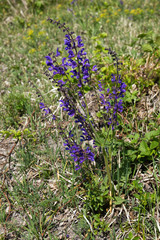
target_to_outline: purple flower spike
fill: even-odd
[[[116,70],[116,74],[112,74],[111,79],[111,84],[107,84],[101,77],[102,75],[97,74],[98,69],[97,65],[92,66],[86,55],[87,55],[81,36],[74,36],[70,29],[60,22],[49,19],[50,22],[56,25],[65,32],[64,46],[66,51],[65,57],[60,60],[56,59],[60,56],[59,48],[57,48],[56,53],[52,55],[46,56],[46,63],[50,72],[46,74],[53,83],[57,87],[61,97],[60,106],[65,113],[74,119],[74,125],[77,125],[79,139],[76,139],[77,134],[73,135],[71,131],[66,134],[64,130],[59,125],[59,132],[63,137],[65,142],[64,143],[65,148],[73,159],[75,163],[75,169],[79,170],[85,161],[94,161],[94,154],[91,150],[97,147],[95,144],[95,132],[101,130],[101,122],[104,118],[104,123],[114,129],[115,129],[118,124],[117,119],[117,113],[123,111],[123,103],[122,99],[126,90],[126,85],[123,81],[119,72],[121,64],[118,59],[115,52],[110,49],[107,49],[109,54],[112,56]],[[86,101],[88,104],[87,93],[91,90],[95,91],[92,96],[99,97],[98,103],[103,106],[99,106],[100,119],[97,114],[98,119],[94,119],[94,115],[87,106]],[[46,107],[43,103],[40,103],[40,108],[44,111],[46,115],[50,113],[50,109]],[[90,149],[91,139],[94,147]],[[56,119],[55,115],[52,115],[52,120]],[[119,2],[123,5],[123,0]],[[72,3],[76,1],[77,0],[73,0]],[[97,86],[98,84],[98,91],[97,92]],[[95,131],[93,131],[94,126]]]

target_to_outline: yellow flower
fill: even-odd
[[[31,54],[37,51],[35,50],[37,49],[33,48],[29,50],[30,55]]]
[[[46,23],[46,20],[42,20],[41,23],[42,25]]]
[[[101,13],[103,14],[100,14],[100,18],[103,18],[105,15],[105,13]]]
[[[30,40],[31,39],[30,35],[29,37],[23,36],[23,39],[26,40]]]
[[[62,5],[60,4],[59,4],[55,7],[58,9],[60,9]]]
[[[107,18],[106,23],[110,22],[109,18],[108,20]]]
[[[45,34],[45,32],[44,31],[40,31],[38,34],[38,36],[46,35]]]
[[[137,8],[137,13],[140,14],[144,11],[143,10],[139,8]]]
[[[151,8],[150,13],[153,14],[154,12],[153,8],[152,10]]]
[[[135,14],[135,11],[137,10],[133,9],[129,12],[132,14]]]
[[[142,9],[138,8],[136,9],[134,9],[130,11],[131,14],[136,15],[140,14],[144,11]]]
[[[28,32],[28,36],[34,35],[33,34],[34,31],[31,29],[29,29]]]
[[[114,12],[114,15],[117,16],[119,14],[116,12]]]
[[[123,10],[126,12],[124,13],[129,13],[129,10],[127,9]]]

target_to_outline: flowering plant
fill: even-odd
[[[95,161],[95,153],[99,148],[102,153],[104,158],[110,189],[112,193],[111,172],[112,154],[111,145],[116,127],[119,123],[117,119],[118,112],[122,112],[123,108],[122,104],[126,86],[123,82],[120,74],[119,73],[121,64],[115,52],[110,49],[106,49],[113,59],[116,67],[116,74],[112,74],[111,79],[111,84],[110,89],[107,85],[101,78],[98,78],[99,73],[98,66],[92,64],[87,56],[81,36],[75,37],[75,33],[71,31],[66,26],[58,21],[54,21],[50,18],[47,20],[56,25],[65,32],[64,46],[65,44],[66,57],[62,58],[58,47],[56,53],[49,53],[46,57],[46,63],[48,67],[46,74],[60,93],[61,98],[59,101],[64,112],[73,120],[79,131],[79,137],[75,136],[71,130],[67,134],[62,127],[58,127],[60,134],[63,136],[65,149],[69,152],[76,164],[76,170],[82,168],[84,162],[89,161]],[[40,107],[45,112],[45,116],[52,111],[44,105],[41,101]],[[96,104],[90,108],[88,100],[89,96],[96,99]],[[53,115],[53,120],[56,121],[57,116]]]

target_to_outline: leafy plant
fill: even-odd
[[[20,119],[24,114],[28,113],[30,106],[30,101],[28,97],[26,97],[20,92],[12,91],[14,92],[12,92],[4,97],[3,101],[5,104],[3,109],[3,113],[2,117],[4,120],[6,128],[7,127],[11,125],[11,126],[18,127],[18,126],[20,123]]]
[[[101,214],[105,213],[105,209],[109,206],[109,189],[107,185],[107,176],[104,180],[99,178],[98,176],[93,176],[91,181],[85,184],[85,187],[86,191],[84,204],[85,208],[93,212],[98,214],[101,213]]]

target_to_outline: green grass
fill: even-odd
[[[160,33],[159,29],[160,21],[159,11],[160,5],[158,0],[148,1],[138,1],[124,0],[122,5],[119,0],[113,1],[92,1],[78,0],[72,6],[71,1],[40,1],[21,0],[17,1],[8,1],[0,3],[1,32],[0,49],[1,58],[0,67],[1,71],[0,80],[0,184],[0,239],[38,239],[96,239],[155,240],[160,238],[159,208],[160,198],[160,104],[160,61]],[[113,167],[112,177],[114,184],[115,197],[113,201],[112,214],[109,210],[108,186],[104,179],[105,174],[104,163],[97,157],[96,165],[84,166],[84,170],[74,171],[74,161],[63,148],[63,141],[50,117],[45,118],[39,107],[39,103],[43,101],[60,116],[60,124],[69,131],[72,126],[72,122],[62,114],[61,110],[58,106],[59,95],[52,88],[52,84],[43,73],[46,69],[44,57],[51,51],[56,51],[58,46],[62,53],[64,49],[64,33],[54,25],[50,24],[47,20],[48,17],[65,22],[69,28],[82,37],[89,59],[101,69],[103,77],[108,84],[110,80],[110,75],[114,70],[109,57],[104,54],[104,48],[110,47],[116,52],[123,64],[121,73],[127,86],[127,91],[124,100],[124,111],[120,117],[120,126],[116,134],[119,142],[115,144],[113,151]]]

